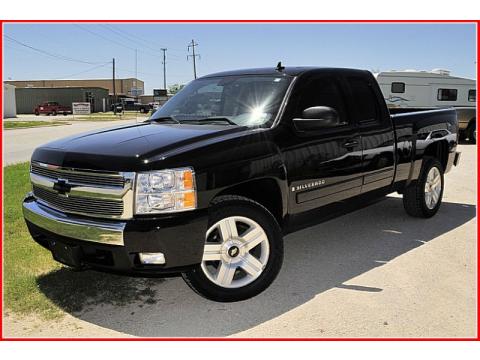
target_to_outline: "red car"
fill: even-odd
[[[73,113],[72,112],[72,110],[70,106],[65,106],[61,105],[57,102],[45,102],[41,104],[36,106],[34,110],[35,115],[39,116],[37,115],[43,114],[56,116],[57,114],[61,114],[65,115]]]

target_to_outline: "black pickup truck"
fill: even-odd
[[[94,269],[135,275],[162,276],[181,274],[190,287],[207,298],[218,301],[238,301],[257,295],[271,284],[281,268],[283,256],[282,238],[285,234],[342,213],[353,204],[362,206],[393,192],[403,194],[404,208],[409,215],[427,218],[433,216],[440,207],[444,186],[444,174],[460,161],[457,150],[458,126],[455,109],[447,109],[390,115],[376,80],[369,71],[331,68],[277,67],[224,72],[203,77],[192,82],[144,122],[65,138],[37,148],[31,158],[32,191],[23,202],[24,216],[33,239],[50,251],[59,262],[78,269]]]

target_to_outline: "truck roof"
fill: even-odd
[[[308,66],[290,66],[284,67],[281,71],[274,67],[254,68],[234,70],[215,73],[204,76],[202,78],[218,77],[223,76],[255,75],[278,75],[283,74],[289,76],[297,76],[307,72],[319,71],[330,72],[347,72],[351,73],[355,72],[360,73],[365,73],[366,70],[351,69],[345,68],[332,68],[328,67]]]

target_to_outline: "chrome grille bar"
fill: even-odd
[[[111,186],[124,187],[124,177],[116,173],[103,173],[99,174],[93,171],[88,171],[82,170],[82,171],[70,169],[64,169],[57,166],[35,162],[32,162],[31,167],[31,172],[34,174],[46,177],[52,179],[59,179],[59,178],[67,180],[71,183],[75,183],[87,185],[100,186]]]
[[[101,218],[124,219],[133,218],[133,188],[135,176],[134,172],[100,172],[91,170],[64,168],[57,166],[40,163],[32,162],[30,178],[32,183],[33,194],[39,203],[61,212]]]
[[[61,211],[73,213],[87,213],[91,215],[98,215],[121,216],[123,213],[123,201],[90,198],[74,196],[68,196],[68,197],[60,195],[56,192],[48,190],[35,186],[33,186],[33,192],[34,196],[50,205],[54,208]]]

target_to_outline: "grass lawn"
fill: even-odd
[[[92,271],[75,272],[54,261],[50,252],[39,245],[31,238],[22,215],[22,201],[24,197],[31,189],[29,178],[29,163],[23,163],[4,167],[4,241],[3,245],[4,253],[4,306],[6,311],[22,315],[34,314],[46,319],[58,318],[67,312],[75,313],[99,304],[111,304],[120,306],[134,302],[153,304],[157,302],[156,291],[151,288],[164,280],[160,279],[134,278]]]
[[[20,164],[4,167],[4,303],[6,308],[15,312],[24,314],[36,312],[40,312],[47,317],[52,317],[58,314],[59,310],[49,302],[45,295],[39,291],[37,283],[37,276],[61,267],[52,258],[50,253],[46,251],[34,242],[30,236],[23,218],[21,206],[25,194],[31,190],[29,179],[29,163]]]
[[[123,113],[118,113],[116,116],[113,112],[99,113],[95,113],[88,115],[79,115],[74,117],[74,120],[87,121],[107,121],[124,120],[139,119],[141,120],[149,118],[149,114],[143,114],[138,112],[132,111],[127,111]]]
[[[15,129],[22,128],[39,127],[50,126],[69,125],[69,123],[68,122],[60,121],[3,121],[3,125],[4,129]]]

